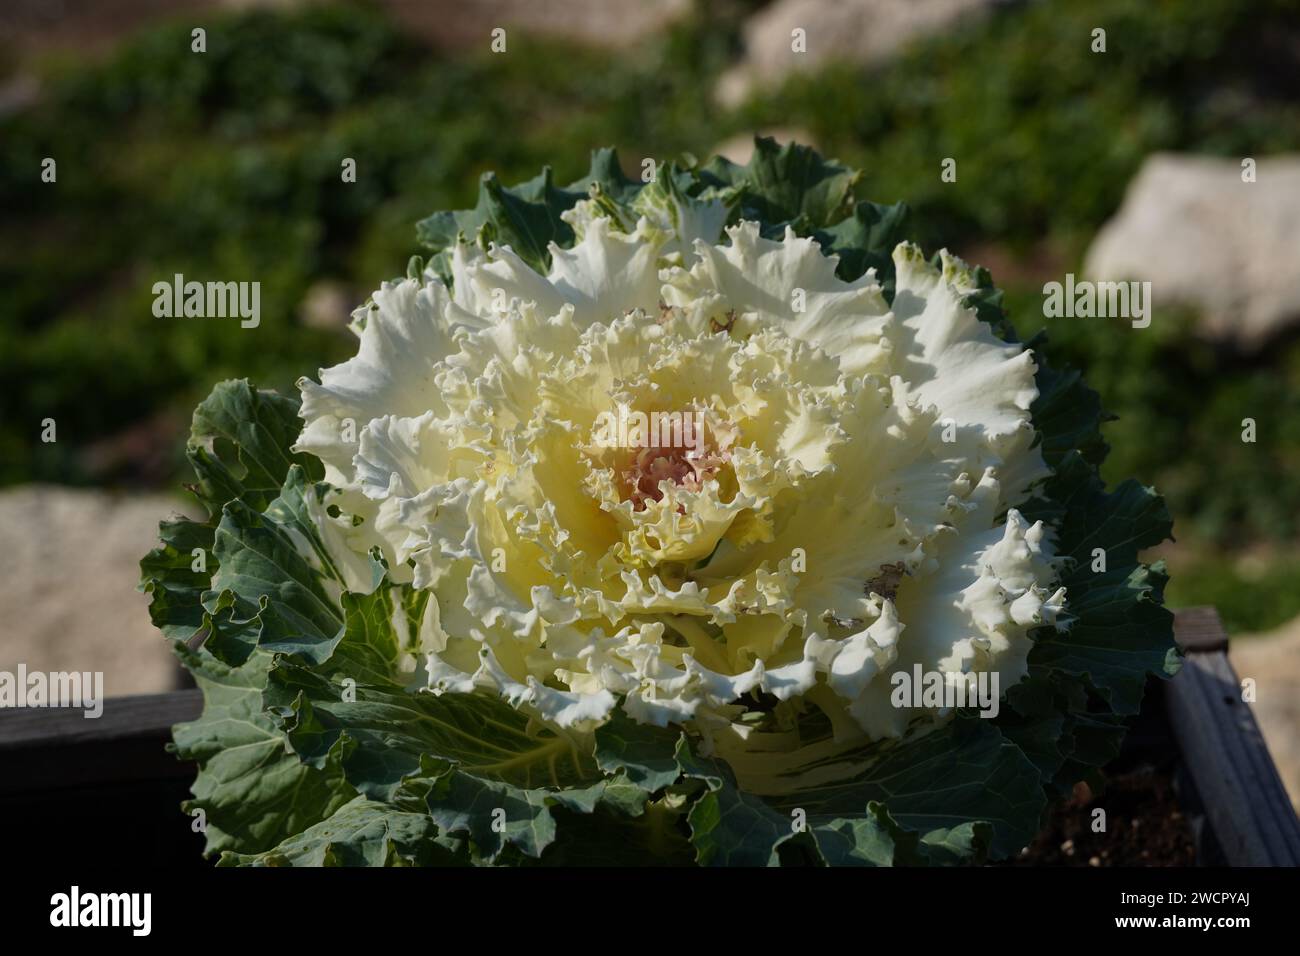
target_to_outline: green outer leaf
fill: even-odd
[[[642,187],[641,183],[627,179],[620,168],[616,152],[610,148],[593,151],[591,166],[587,175],[566,187],[555,187],[550,167],[546,167],[538,177],[512,187],[503,186],[494,173],[485,173],[481,180],[477,203],[473,209],[435,213],[416,224],[417,239],[437,254],[431,264],[445,279],[450,277],[445,253],[461,237],[476,241],[485,248],[489,242],[508,245],[538,272],[545,274],[550,266],[549,242],[568,247],[575,238],[571,228],[559,215],[587,197],[592,186],[596,185],[616,202],[629,204]]]
[[[1131,715],[1138,712],[1147,674],[1168,675],[1172,634],[1172,615],[1160,605],[1166,578],[1162,566],[1147,567],[1139,562],[1139,550],[1161,542],[1170,531],[1170,520],[1161,498],[1134,481],[1123,482],[1113,493],[1106,493],[1095,469],[1076,450],[1067,454],[1043,490],[1045,498],[1022,509],[1030,521],[1040,517],[1057,527],[1057,551],[1070,561],[1060,581],[1067,588],[1068,608],[1074,621],[1066,632],[1042,630],[1030,655],[1030,674],[1057,674],[1085,681],[1116,714]],[[1093,572],[1093,549],[1104,550],[1107,571]]]
[[[297,463],[313,481],[324,474],[320,462],[311,456],[294,454],[290,449],[300,429],[297,400],[255,389],[245,380],[221,381],[195,411],[187,454],[200,482],[190,487],[210,514],[206,523],[184,519],[167,519],[160,524],[161,544],[142,559],[140,589],[151,595],[150,617],[169,639],[191,640],[201,627],[205,613],[214,609],[203,605],[203,596],[220,564],[214,550],[215,527],[227,502],[237,500],[260,511],[279,495],[289,465]],[[192,571],[194,547],[207,551],[205,571]]]
[[[210,523],[199,523],[185,517],[161,521],[159,533],[162,545],[149,552],[140,562],[141,574],[140,590],[151,595],[149,613],[152,621],[169,639],[188,641],[201,629],[207,612],[202,603],[202,595],[208,590],[212,573],[217,568],[217,560],[213,555],[214,529]],[[195,547],[206,553],[204,571],[193,571]]]
[[[300,653],[318,662],[326,659],[342,634],[343,618],[337,599],[326,586],[327,580],[342,585],[337,571],[324,562],[310,560],[308,554],[323,554],[323,547],[306,511],[305,496],[316,492],[305,486],[305,476],[299,465],[290,466],[282,494],[260,514],[238,499],[226,504],[214,539],[214,553],[220,565],[212,580],[212,587],[204,601],[213,611],[223,599],[230,603],[225,642],[210,642],[210,648],[222,658],[236,664],[255,645],[269,651]]]
[[[577,814],[561,808],[552,809],[552,813],[557,822],[557,837],[538,860],[507,850],[498,861],[512,865],[573,866],[689,866],[695,862],[695,851],[686,835],[682,812],[667,807],[661,802],[654,802],[647,805],[642,813],[635,818],[601,808],[590,814]]]
[[[1014,743],[1035,766],[1044,780],[1052,780],[1061,769],[1073,744],[1068,735],[1067,726],[1073,726],[1073,720],[1055,708],[1061,706],[1049,685],[1045,690],[1055,707],[1043,713],[1026,718],[1013,710],[1010,716],[998,720],[999,728],[1007,739]]]
[[[640,815],[649,793],[676,778],[676,769],[669,775],[652,748],[654,734],[640,731],[625,741],[608,730],[602,738],[608,751],[604,773],[591,754],[592,741],[533,725],[529,717],[494,696],[453,694],[438,696],[403,686],[396,678],[397,641],[391,626],[391,585],[385,583],[369,596],[345,595],[346,626],[330,657],[316,664],[290,655],[279,657],[269,673],[263,704],[279,716],[291,747],[306,764],[323,769],[337,762],[350,785],[369,799],[389,804],[419,799],[443,835],[468,834],[476,854],[491,862],[509,845],[538,858],[557,836],[552,806],[589,815],[600,805],[626,815]]]
[[[630,204],[644,186],[641,181],[627,178],[623,173],[616,150],[609,148],[601,148],[593,151],[590,167],[588,174],[567,187],[567,191],[582,193],[584,198],[593,185],[599,186],[604,193],[619,203]]]
[[[390,680],[380,685],[356,683],[354,701],[344,699],[350,672],[332,667],[312,668],[291,658],[281,658],[271,670],[265,704],[282,715],[294,749],[312,765],[324,764],[339,741],[348,741],[355,749],[344,765],[359,790],[377,799],[390,799],[404,778],[419,771],[421,755],[431,754],[466,771],[524,789],[594,784],[602,778],[594,761],[576,739],[532,730],[528,717],[497,698],[483,694],[434,694],[412,691]]]
[[[574,237],[572,230],[560,217],[559,213],[573,206],[586,193],[561,189],[553,184],[551,168],[547,166],[538,177],[512,188],[505,188],[493,173],[485,173],[481,180],[478,202],[474,209],[462,212],[437,213],[417,225],[417,237],[429,248],[441,249],[453,244],[460,234],[476,238],[485,246],[490,242],[508,245],[534,269],[545,274],[550,264],[549,243],[571,244]]]
[[[1099,394],[1083,384],[1080,373],[1076,370],[1056,371],[1040,360],[1036,381],[1040,394],[1032,409],[1034,423],[1042,437],[1040,450],[1048,467],[1057,468],[1070,453],[1075,452],[1091,465],[1100,466],[1109,449],[1100,432],[1099,424],[1112,418],[1102,410]]]
[[[326,767],[337,759],[349,784],[372,800],[392,803],[410,795],[421,777],[429,783],[422,789],[426,810],[444,834],[468,834],[477,853],[491,861],[509,844],[536,858],[557,835],[550,808],[557,805],[585,814],[602,804],[625,814],[640,813],[649,793],[622,774],[603,775],[587,749],[589,742],[530,726],[529,718],[494,696],[415,693],[390,682],[378,685],[357,682],[354,701],[343,700],[348,659],[345,637],[340,653],[323,668],[309,668],[283,657],[271,671],[265,703],[282,715],[290,743],[299,758],[311,766]],[[344,669],[321,674],[341,662]]]
[[[636,722],[619,709],[614,711],[610,719],[595,731],[595,760],[601,771],[608,773],[623,772],[631,782],[654,793],[675,782],[681,774],[675,751],[676,734],[671,731]]]
[[[761,798],[738,789],[731,770],[723,761],[695,756],[685,736],[678,743],[677,760],[687,778],[703,782],[705,790],[695,801],[687,816],[698,863],[708,866],[759,866],[776,865],[779,861],[778,847],[795,836],[791,816],[781,814]]]
[[[769,235],[780,235],[788,223],[802,234],[831,226],[850,212],[854,201],[854,190],[861,176],[860,172],[823,157],[809,147],[793,143],[780,146],[772,138],[756,136],[754,154],[745,166],[738,165],[722,157],[715,157],[699,170],[699,178],[707,187],[740,189],[741,199],[735,214],[744,219],[760,221]]]
[[[193,798],[183,806],[188,813],[201,807],[206,817],[206,854],[229,849],[250,852],[266,850],[324,818],[356,795],[345,782],[336,761],[323,761],[319,768],[305,765],[288,749],[286,736],[263,709],[262,694],[271,655],[258,651],[239,667],[228,666],[204,650],[192,651],[178,643],[175,650],[203,693],[204,707],[198,720],[173,727],[174,746],[180,758],[197,762],[200,770],[193,786]]]
[[[882,804],[874,802],[868,804],[864,815],[852,818],[835,818],[829,822],[817,824],[813,828],[817,850],[821,861],[832,866],[892,866],[899,847],[900,838],[908,835],[891,820]]]
[[[1046,802],[1037,773],[1020,749],[984,718],[965,716],[925,736],[884,748],[873,748],[872,758],[863,771],[837,784],[810,788],[779,798],[764,798],[742,791],[724,761],[696,756],[685,736],[679,741],[676,756],[685,780],[703,784],[688,813],[692,842],[700,865],[758,866],[797,861],[799,849],[808,851],[814,860],[832,865],[925,865],[979,862],[991,854],[1006,856],[1032,840]]]
[[[339,808],[334,814],[285,840],[272,849],[256,854],[225,853],[220,860],[220,866],[335,866],[452,865],[469,862],[462,846],[440,837],[432,819],[425,813],[395,811],[392,807],[358,797]]]
[[[892,302],[895,279],[892,252],[899,242],[905,240],[904,227],[909,213],[904,203],[887,206],[864,201],[857,203],[851,216],[813,233],[813,238],[821,245],[823,252],[839,256],[837,275],[846,281],[856,280],[870,268],[874,268],[887,300]]]
[[[928,832],[919,840],[914,849],[915,858],[906,861],[910,864],[941,865],[949,866],[963,864],[981,865],[989,858],[995,830],[987,821],[971,821],[948,830],[938,829]]]
[[[1062,797],[1072,792],[1074,784],[1082,780],[1092,785],[1094,790],[1100,790],[1104,781],[1099,770],[1118,756],[1128,728],[1123,715],[1074,713],[1070,715],[1067,722],[1069,729],[1069,746],[1066,759],[1052,781],[1054,789]]]
[[[885,749],[859,773],[836,784],[807,789],[770,801],[775,807],[788,813],[801,808],[815,829],[828,825],[844,836],[845,829],[839,820],[860,818],[872,802],[882,804],[901,829],[919,834],[923,843],[953,845],[953,832],[960,832],[969,843],[974,823],[986,823],[990,828],[988,844],[994,855],[1009,855],[1028,843],[1035,833],[1045,802],[1038,773],[1031,760],[988,719],[964,715],[931,732]],[[878,853],[872,846],[862,851],[873,858]],[[874,830],[859,831],[877,842]],[[924,858],[909,862],[929,862]]]
[[[574,241],[573,231],[559,215],[590,195],[592,187],[624,209],[630,208],[645,184],[624,176],[614,149],[595,150],[587,175],[565,187],[556,186],[549,166],[534,179],[506,188],[493,172],[484,174],[473,209],[437,212],[416,224],[417,239],[435,254],[429,264],[447,283],[451,280],[447,252],[461,236],[485,248],[492,242],[511,246],[530,266],[544,275],[550,267],[549,242],[568,248]],[[719,156],[700,169],[686,169],[667,163],[659,172],[662,188],[690,199],[710,190],[739,198],[731,216],[762,221],[768,235],[780,235],[787,223],[804,235],[833,226],[853,209],[853,191],[861,173],[833,161],[827,161],[809,147],[793,144],[778,146],[773,139],[757,137],[751,162],[741,167]],[[855,214],[862,220],[839,228],[827,238],[840,244],[838,251],[849,259],[846,270],[877,263],[880,243],[900,226],[905,212],[902,206],[886,207],[867,204]],[[865,231],[869,245],[862,255],[851,245],[855,228]]]
[[[385,581],[367,596],[344,591],[341,599],[345,625],[329,664],[332,670],[343,671],[359,683],[375,686],[391,685],[402,650],[398,645],[393,628],[393,588]]]
[[[428,795],[428,814],[443,832],[454,834],[467,833],[477,850],[489,859],[496,857],[507,844],[513,845],[527,856],[537,858],[556,837],[556,823],[549,810],[550,795],[544,790],[518,788],[451,768],[436,783]]]
[[[200,766],[186,810],[202,809],[206,823],[206,853],[237,849],[250,852],[265,850],[312,825],[355,796],[335,762],[309,768],[293,755],[278,724],[265,712],[261,698],[272,655],[241,643],[251,627],[261,628],[260,618],[238,621],[235,592],[221,587],[220,581],[246,581],[246,570],[240,562],[222,572],[222,554],[235,555],[239,549],[230,539],[217,549],[217,522],[232,503],[231,512],[243,516],[260,507],[281,515],[293,511],[287,499],[275,508],[286,473],[296,471],[291,497],[307,478],[322,473],[319,461],[290,452],[299,428],[297,401],[253,388],[245,381],[221,382],[195,412],[189,455],[201,483],[192,488],[211,514],[206,523],[169,519],[159,528],[163,544],[141,560],[142,589],[151,594],[150,616],[174,642],[174,649],[204,694],[204,707],[199,719],[172,728],[177,755]],[[193,547],[208,551],[205,571],[192,571]],[[217,658],[212,648],[241,647],[237,660]],[[261,610],[260,594],[244,593],[243,608]],[[184,643],[201,634],[207,638],[201,648],[191,649]],[[214,575],[220,590],[211,590]]]
[[[210,395],[195,409],[187,455],[200,482],[191,488],[215,518],[226,503],[237,499],[259,512],[279,495],[284,478],[291,464],[299,464],[310,481],[323,478],[323,465],[311,455],[294,453],[290,450],[302,426],[298,418],[299,401],[269,391],[255,390],[247,380],[227,380],[216,385]]]
[[[816,825],[813,830],[819,856],[828,865],[837,866],[952,865],[983,861],[987,856],[993,829],[986,822],[968,822],[951,829],[935,829],[922,835],[906,829],[893,819],[884,804],[872,800],[867,806],[865,815],[854,818],[838,818],[830,822]]]

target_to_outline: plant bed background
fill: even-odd
[[[1198,865],[1300,865],[1300,826],[1226,656],[1227,639],[1214,609],[1198,608],[1177,613],[1176,634],[1187,655],[1182,672],[1167,684],[1153,679],[1119,757],[1104,770],[1105,786],[1098,794],[1082,783],[1072,799],[1055,807],[1036,841],[1007,865],[1121,866]],[[112,853],[127,832],[137,850],[131,862],[153,866],[203,866],[202,837],[178,808],[188,795],[194,767],[177,761],[167,750],[171,725],[196,718],[202,703],[197,689],[109,700],[100,719],[87,721],[79,711],[39,710],[0,711],[0,819],[17,856],[51,854],[76,858]],[[1092,832],[1092,810],[1106,809],[1106,832]]]
[[[426,2],[235,4],[198,0],[47,3],[11,0],[0,18],[1,270],[9,280],[0,319],[0,360],[8,386],[0,400],[0,665],[102,671],[113,694],[170,690],[175,662],[139,604],[137,558],[154,544],[158,516],[176,506],[183,439],[193,406],[219,380],[239,374],[286,391],[302,371],[341,359],[353,343],[343,326],[377,279],[418,250],[410,224],[433,208],[471,204],[488,157],[506,181],[532,175],[546,161],[563,181],[585,171],[591,144],[614,143],[626,157],[726,154],[743,163],[757,131],[806,142],[867,173],[864,192],[911,203],[916,239],[991,267],[1022,335],[1047,328],[1053,356],[1084,371],[1118,420],[1106,426],[1109,482],[1130,475],[1161,490],[1178,519],[1178,544],[1165,546],[1171,604],[1216,604],[1234,637],[1234,659],[1263,686],[1259,708],[1276,760],[1300,796],[1299,669],[1300,573],[1300,483],[1288,481],[1300,428],[1300,295],[1292,277],[1300,218],[1300,12],[1292,0],[1180,4],[1095,0],[1072,4],[947,3],[978,14],[927,21],[925,31],[844,29],[848,12],[908,6],[864,0],[748,0],[744,2],[463,0]],[[93,743],[79,755],[35,740],[0,755],[0,803],[15,810],[0,828],[50,830],[42,839],[110,843],[97,826],[137,827],[153,853],[193,857],[178,807],[189,773],[161,752],[169,716],[135,742]],[[1043,315],[1043,287],[1104,253],[1162,291],[1186,285],[1189,302],[1156,300],[1149,330]],[[1193,800],[1169,756],[1171,730],[1157,728],[1146,758],[1132,744],[1108,771],[1109,791],[1058,811],[1040,838],[1066,864],[1126,857],[1069,828],[1097,800],[1115,809],[1122,791],[1163,820],[1142,787]],[[225,335],[218,324],[159,323],[148,307],[155,278],[202,270],[206,275],[261,276],[265,321],[256,334]],[[209,56],[193,56],[190,32],[199,9],[214,42]],[[935,176],[935,155],[962,156],[960,187]],[[336,154],[364,155],[359,182],[341,184]],[[493,54],[483,39],[493,26],[510,28],[509,56]],[[1086,41],[1097,25],[1111,25],[1111,52],[1099,56]],[[56,188],[32,178],[45,156],[60,157]],[[809,54],[790,58],[790,27],[808,27]],[[1234,440],[1244,415],[1261,416],[1257,442]],[[1132,226],[1160,222],[1161,257]],[[1259,180],[1245,187],[1237,163],[1258,156]],[[58,419],[58,442],[35,440],[44,417]],[[137,778],[127,772],[137,742],[150,754]],[[1288,641],[1235,639],[1289,627]],[[733,103],[738,81],[759,91],[749,102]],[[1203,729],[1184,746],[1223,744]]]

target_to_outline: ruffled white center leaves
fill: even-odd
[[[355,557],[379,547],[396,580],[432,592],[419,636],[428,663],[421,677],[434,694],[490,689],[560,725],[590,726],[619,705],[643,723],[685,723],[707,736],[768,726],[782,710],[814,705],[827,713],[839,739],[900,737],[921,714],[891,704],[891,674],[913,668],[967,675],[997,671],[1003,691],[1025,674],[1030,628],[1055,622],[1064,605],[1044,527],[1027,524],[1015,509],[1046,470],[1034,444],[1028,409],[1036,394],[1032,354],[998,339],[961,303],[972,282],[966,266],[945,254],[941,273],[906,243],[894,250],[898,286],[891,310],[871,273],[846,284],[815,243],[788,232],[781,241],[764,240],[753,222],[730,228],[721,244],[700,238],[685,255],[673,229],[643,219],[633,227],[585,209],[573,249],[551,248],[553,267],[542,277],[508,249],[459,245],[452,256],[453,292],[434,279],[388,283],[357,314],[358,356],[301,384],[306,425],[296,447],[321,457],[338,492],[325,541]],[[685,416],[703,423],[689,449],[643,427],[621,445],[600,432],[620,411],[652,422]],[[719,212],[708,206],[677,212],[666,223],[717,232]]]

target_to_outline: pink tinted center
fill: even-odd
[[[715,475],[726,460],[723,455],[708,450],[702,451],[681,447],[654,447],[636,450],[631,456],[629,466],[620,473],[626,497],[638,511],[644,510],[649,500],[658,501],[664,497],[659,483],[665,480],[697,492],[707,479]]]

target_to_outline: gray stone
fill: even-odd
[[[178,512],[196,513],[194,505],[163,495],[115,495],[101,491],[34,485],[0,490],[0,669],[13,673],[21,662],[31,671],[103,671],[105,696],[167,691],[175,687],[178,671],[169,644],[148,618],[148,596],[138,592],[139,560],[156,545],[158,520]]]
[[[1200,313],[1199,328],[1209,336],[1233,338],[1246,347],[1256,347],[1300,317],[1300,160],[1300,155],[1258,159],[1255,182],[1243,182],[1242,160],[1166,154],[1149,156],[1128,190],[1120,210],[1099,232],[1087,254],[1084,269],[1091,280],[1149,280],[1155,306],[1188,306]]]
[[[308,288],[298,309],[299,320],[307,327],[326,330],[342,330],[348,328],[352,311],[364,300],[364,296],[359,297],[344,284],[333,280],[323,279],[316,281]]]
[[[692,0],[472,0],[381,0],[381,5],[397,20],[416,34],[446,49],[489,49],[492,29],[500,27],[507,31],[507,51],[512,42],[522,42],[522,34],[558,36],[601,47],[627,47],[655,35],[689,11]],[[514,33],[516,29],[522,32],[516,40]]]
[[[778,0],[750,18],[743,31],[745,50],[744,59],[722,76],[716,89],[717,100],[725,106],[735,106],[762,89],[774,87],[794,72],[814,70],[836,61],[868,65],[886,61],[902,51],[911,41],[950,29],[959,21],[993,7],[999,0]],[[807,51],[795,52],[792,48],[794,30],[803,29]]]

